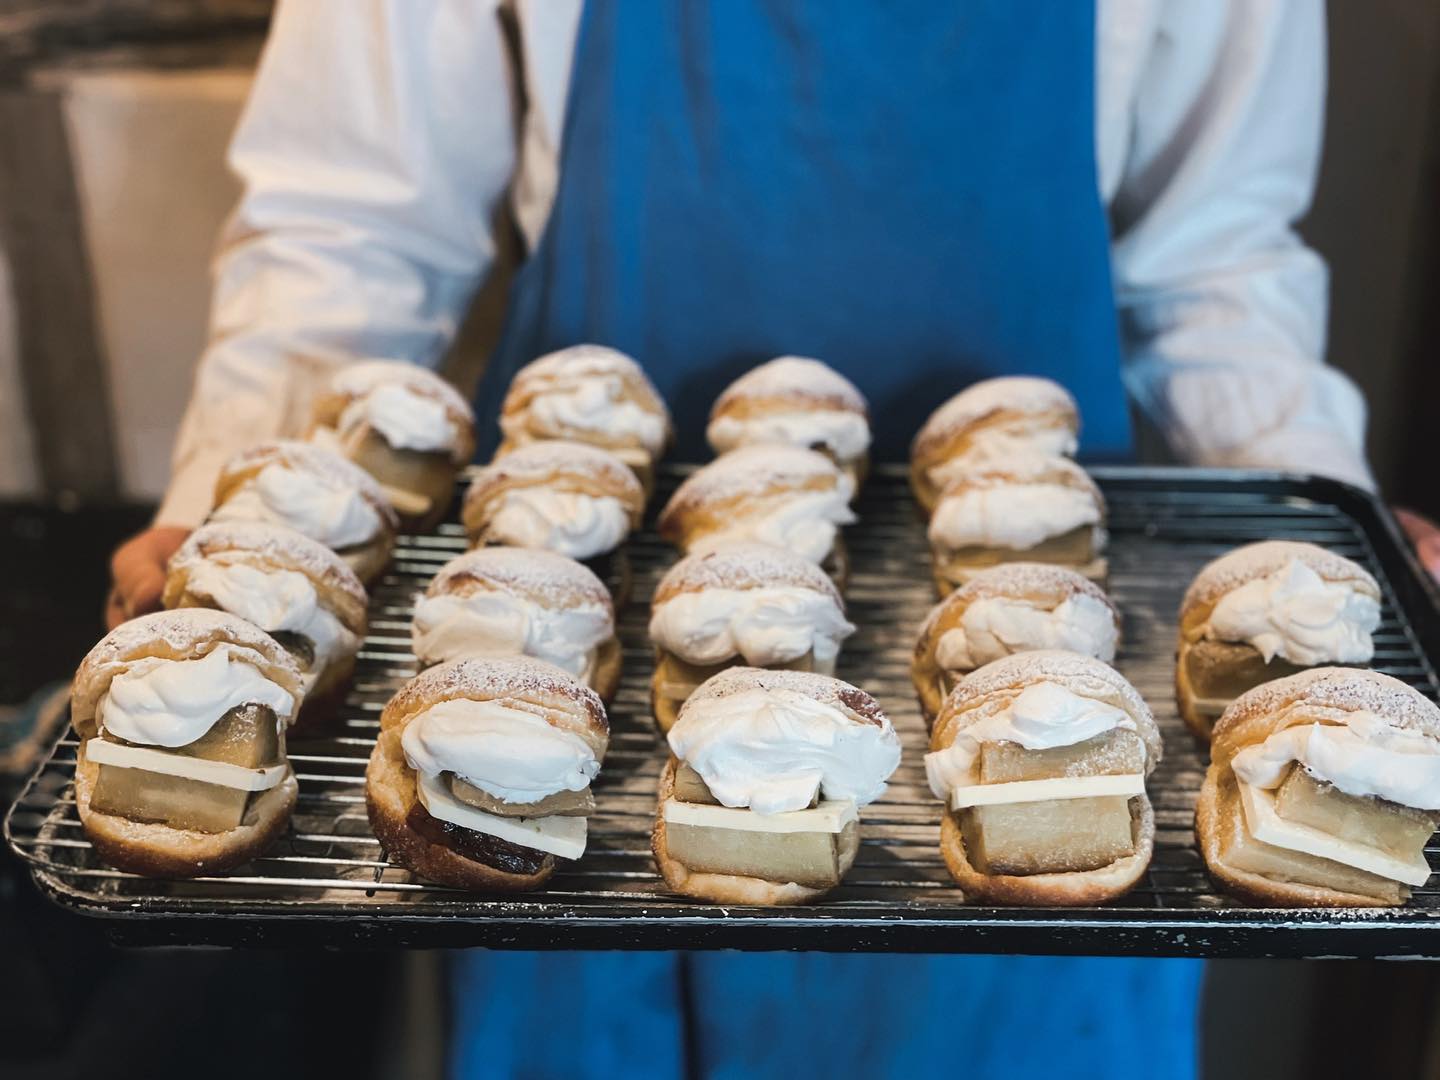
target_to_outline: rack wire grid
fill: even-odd
[[[73,911],[108,920],[113,939],[131,944],[488,946],[502,948],[774,948],[830,950],[1242,956],[1440,956],[1440,889],[1427,885],[1401,909],[1281,910],[1247,907],[1217,891],[1205,871],[1193,834],[1193,809],[1208,755],[1175,713],[1173,690],[1176,609],[1186,584],[1204,563],[1239,543],[1272,538],[1306,539],[1356,560],[1377,575],[1385,595],[1373,666],[1436,697],[1440,626],[1435,598],[1385,510],[1361,491],[1313,478],[1116,467],[1094,470],[1110,505],[1110,592],[1125,617],[1118,666],[1149,702],[1163,731],[1165,756],[1148,783],[1158,822],[1154,860],[1139,887],[1104,907],[1061,909],[971,906],[949,877],[937,847],[941,807],[926,787],[922,758],[927,739],[908,674],[914,634],[934,601],[924,530],[900,469],[878,468],[857,502],[860,523],[845,532],[853,563],[846,604],[858,631],[845,645],[838,674],[877,696],[901,735],[905,755],[884,796],[863,811],[863,846],[844,884],[819,904],[779,909],[710,906],[667,895],[652,861],[649,839],[665,746],[650,716],[648,687],[653,661],[646,633],[649,596],[675,555],[648,526],[629,541],[633,594],[618,614],[625,674],[610,713],[613,738],[595,792],[588,851],[534,894],[485,897],[432,885],[388,863],[365,818],[364,771],[385,702],[416,670],[408,636],[412,599],[440,566],[467,546],[459,525],[400,539],[392,565],[372,593],[370,626],[340,727],[332,737],[294,741],[290,755],[301,789],[291,828],[270,853],[228,874],[185,881],[152,880],[116,871],[98,860],[78,822],[72,784],[77,742],[69,731],[32,777],[6,819],[7,837],[47,896]],[[673,466],[662,471],[657,506],[686,470]],[[1427,857],[1440,867],[1440,848],[1431,843]]]

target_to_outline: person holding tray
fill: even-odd
[[[475,399],[482,455],[494,450],[504,391],[520,367],[556,349],[593,341],[637,357],[674,414],[677,460],[702,461],[707,414],[719,393],[746,369],[783,353],[820,358],[851,382],[871,405],[874,459],[896,461],[934,407],[976,379],[1007,374],[1048,376],[1077,398],[1082,460],[1123,460],[1133,453],[1132,405],[1183,462],[1287,468],[1373,485],[1361,450],[1365,407],[1353,384],[1323,363],[1327,271],[1292,228],[1309,203],[1320,145],[1325,53],[1321,0],[1191,3],[1180,0],[1077,0],[1036,9],[1002,0],[890,7],[797,0],[594,3],[504,0],[282,0],[230,158],[247,188],[219,253],[212,336],[176,449],[174,480],[154,525],[115,553],[112,622],[158,605],[165,559],[205,514],[220,466],[254,440],[299,435],[317,386],[342,365],[383,356],[437,367],[470,297],[495,268],[499,229],[516,225],[527,256],[512,286],[505,329]],[[1196,962],[1027,958],[464,953],[453,958],[456,1074],[641,1075],[914,1074],[955,1059],[957,1029],[982,1024],[963,1038],[963,1074],[1193,1076]]]

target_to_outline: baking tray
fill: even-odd
[[[1078,909],[997,908],[968,905],[945,871],[937,846],[940,806],[924,784],[925,733],[907,674],[915,630],[934,600],[924,533],[900,469],[885,467],[873,474],[857,505],[862,522],[846,531],[854,565],[847,600],[859,632],[844,646],[839,674],[875,694],[894,720],[905,755],[886,795],[863,812],[863,846],[844,886],[817,905],[771,909],[704,905],[667,896],[651,862],[649,835],[664,748],[648,713],[647,599],[674,554],[647,526],[627,546],[636,586],[619,619],[626,671],[611,713],[612,742],[600,777],[587,854],[538,893],[503,899],[426,885],[387,863],[365,820],[363,772],[384,702],[415,670],[407,633],[411,598],[439,566],[466,546],[458,525],[400,540],[393,566],[373,592],[370,634],[361,652],[341,734],[321,740],[294,740],[291,756],[302,789],[291,829],[270,854],[227,875],[182,882],[153,881],[114,871],[97,860],[78,823],[71,784],[76,748],[73,731],[59,741],[6,817],[6,839],[30,865],[39,889],[63,908],[105,921],[114,939],[124,944],[464,947],[544,949],[739,949],[1222,956],[1440,956],[1440,888],[1421,888],[1404,909],[1314,911],[1247,908],[1215,891],[1192,838],[1193,809],[1207,754],[1180,722],[1173,703],[1175,613],[1184,587],[1202,564],[1236,544],[1270,538],[1308,539],[1366,565],[1381,582],[1385,598],[1374,666],[1436,697],[1440,626],[1437,597],[1383,506],[1361,491],[1327,480],[1275,474],[1140,468],[1094,469],[1111,507],[1110,589],[1125,618],[1118,666],[1150,702],[1164,735],[1165,756],[1148,784],[1158,821],[1152,866],[1138,889],[1110,906]],[[663,469],[656,506],[687,470]],[[1440,845],[1427,854],[1440,867]]]

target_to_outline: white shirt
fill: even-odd
[[[213,481],[224,459],[253,441],[302,431],[316,385],[337,364],[365,357],[399,358],[437,367],[470,298],[495,258],[494,220],[506,202],[531,250],[542,233],[557,186],[561,132],[581,0],[282,0],[228,159],[246,186],[217,256],[212,335],[177,442],[172,483],[157,521],[194,525],[209,508]],[[1373,485],[1363,457],[1364,404],[1353,384],[1324,362],[1327,268],[1291,228],[1309,204],[1320,149],[1325,55],[1323,0],[1098,0],[1097,154],[1099,186],[1112,215],[1114,283],[1125,344],[1124,381],[1140,412],[1164,434],[1175,456],[1194,464],[1294,468]]]

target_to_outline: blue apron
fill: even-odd
[[[582,341],[608,343],[640,359],[676,413],[679,460],[704,458],[703,424],[714,396],[742,370],[782,352],[818,356],[853,379],[872,402],[878,458],[900,459],[924,416],[949,394],[984,375],[1031,372],[1057,378],[1077,396],[1084,420],[1082,449],[1091,456],[1123,456],[1132,440],[1121,380],[1106,219],[1097,187],[1094,151],[1094,3],[1079,0],[883,4],[872,0],[610,0],[587,3],[576,50],[557,196],[543,239],[515,281],[505,333],[479,393],[479,416],[494,416],[513,371],[538,354]],[[943,1071],[954,1076],[1194,1076],[1198,963],[1163,960],[748,954],[467,954],[454,957],[456,1076],[768,1077],[818,1073],[880,1077]]]

